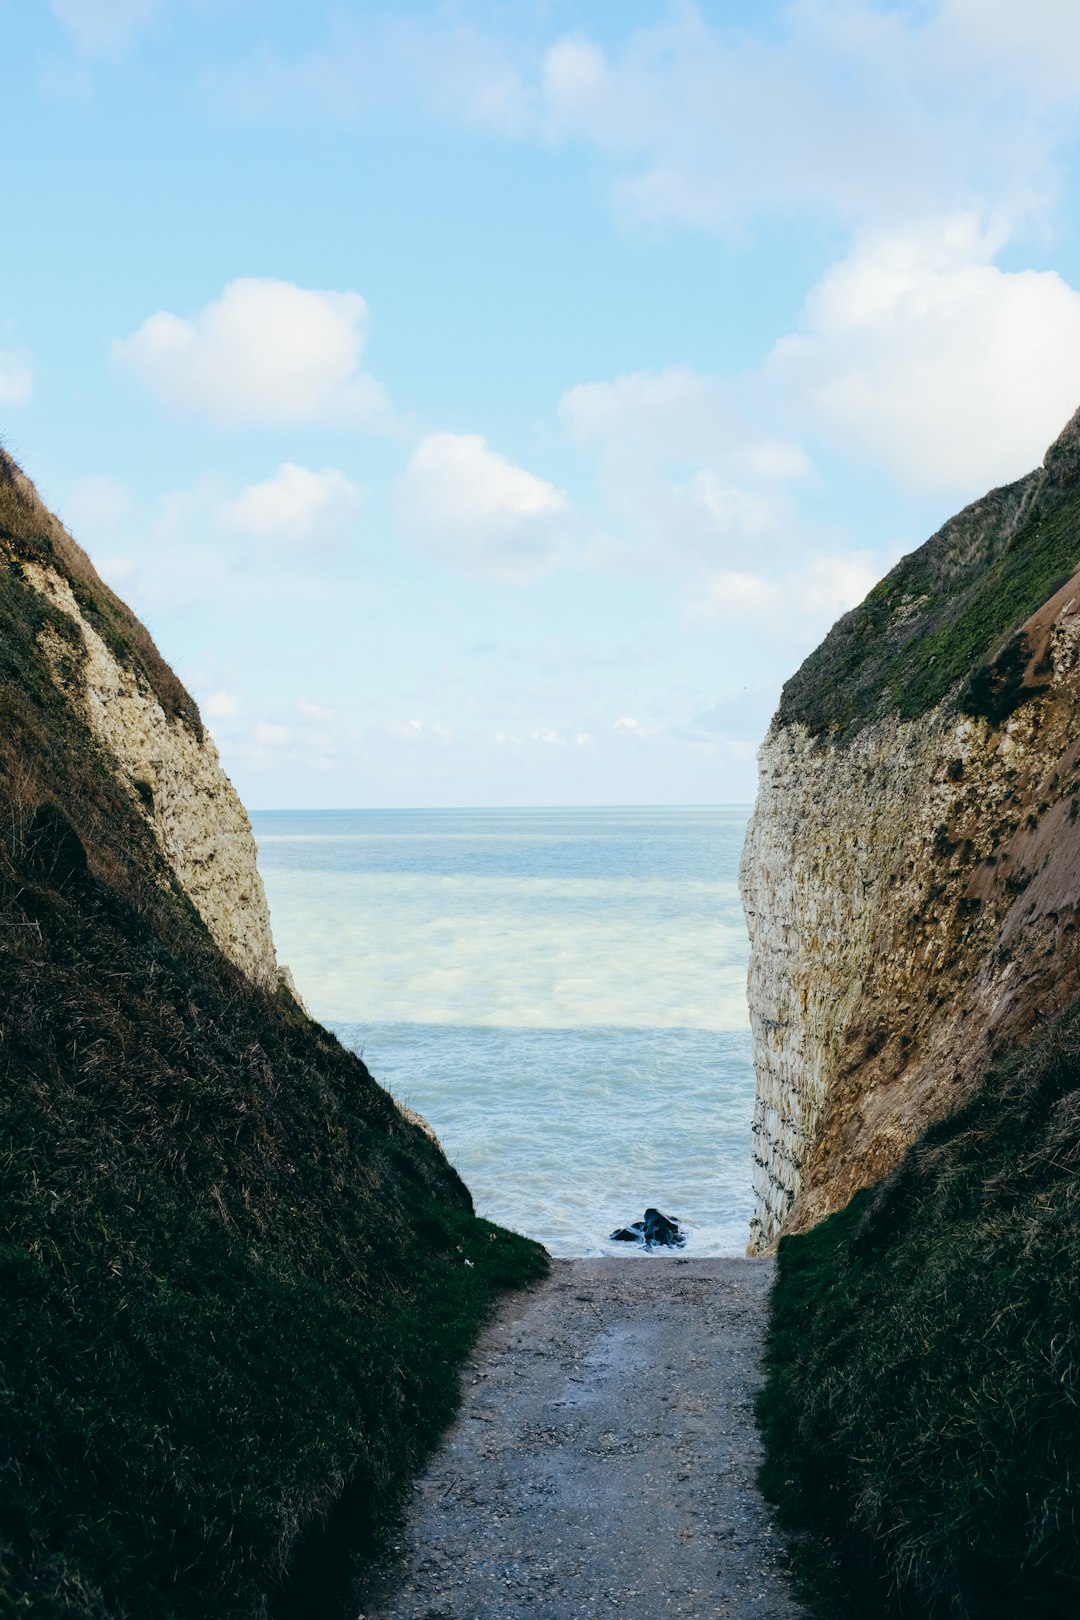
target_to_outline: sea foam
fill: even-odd
[[[607,1234],[652,1203],[680,1217],[689,1233],[688,1254],[741,1252],[750,1208],[749,1127],[753,1090],[745,1000],[746,937],[734,879],[747,811],[720,809],[266,813],[253,817],[278,946],[312,1012],[358,1050],[379,1080],[429,1118],[484,1214],[537,1237],[558,1255],[617,1252]]]

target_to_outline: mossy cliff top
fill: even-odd
[[[118,658],[141,672],[169,717],[181,717],[200,735],[202,727],[197,704],[159,653],[144,625],[101,579],[90,560],[57,517],[47,509],[30,480],[0,446],[0,542],[9,569],[30,561],[56,570],[69,583],[80,608]]]
[[[1001,719],[1001,691],[1010,684],[1010,642],[1021,626],[1080,567],[1080,411],[1048,450],[1042,466],[1017,482],[995,490],[963,510],[917,550],[902,559],[857,608],[844,615],[784,687],[775,725],[804,724],[812,735],[844,743],[879,716],[894,714],[914,720],[952,693],[967,711]]]
[[[541,1273],[546,1261],[539,1247],[474,1217],[469,1193],[434,1143],[403,1116],[362,1063],[304,1014],[288,993],[258,989],[218,948],[176,875],[131,784],[85,718],[80,674],[87,647],[76,623],[39,588],[42,566],[67,579],[86,620],[171,718],[198,735],[198,711],[139,623],[112,593],[7,457],[0,458],[0,1288],[0,1617],[24,1620],[248,1620],[336,1615],[345,1603],[354,1554],[375,1542],[411,1472],[455,1407],[458,1367],[498,1290]]]

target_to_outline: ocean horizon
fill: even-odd
[[[361,1055],[379,1083],[426,1117],[473,1194],[478,1213],[538,1239],[559,1257],[629,1252],[609,1235],[654,1205],[681,1220],[689,1238],[684,1255],[743,1253],[751,1208],[750,1133],[754,1083],[745,992],[747,937],[737,890],[737,869],[750,805],[507,809],[260,811],[251,815],[278,948],[312,1014]]]

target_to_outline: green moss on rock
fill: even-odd
[[[842,617],[784,688],[777,716],[778,725],[803,724],[815,737],[827,736],[842,744],[879,716],[893,714],[909,721],[928,711],[951,692],[962,693],[963,707],[999,723],[1033,688],[1020,689],[1009,664],[1008,639],[1080,567],[1080,471],[1076,462],[1080,425],[1075,417],[1048,453],[1043,468],[969,506],[916,551],[900,561],[858,607]]]

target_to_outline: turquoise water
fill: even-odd
[[[538,1238],[559,1256],[627,1252],[607,1235],[652,1204],[682,1219],[690,1235],[686,1254],[742,1253],[750,1211],[750,1128],[753,1082],[745,998],[747,942],[735,879],[748,812],[743,806],[680,809],[262,812],[252,816],[280,959],[288,963],[311,1012],[360,1053],[379,1082],[426,1116],[472,1191],[479,1213]]]

